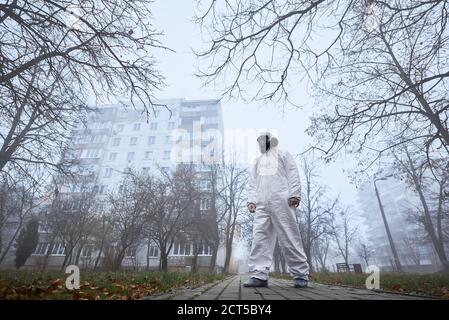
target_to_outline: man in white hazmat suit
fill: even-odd
[[[274,249],[277,237],[284,257],[288,266],[288,270],[294,279],[294,287],[301,288],[307,287],[309,270],[307,259],[302,246],[302,242],[295,214],[295,208],[300,204],[300,180],[298,170],[294,159],[290,153],[277,149],[278,140],[269,133],[263,133],[257,139],[261,153],[252,170],[250,176],[248,192],[248,210],[255,214],[254,218],[252,246],[249,258],[249,270],[252,276],[244,283],[244,287],[264,287],[268,285],[268,277],[273,258]]]

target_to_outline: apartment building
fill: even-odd
[[[425,238],[421,228],[408,216],[420,205],[417,198],[408,190],[404,184],[392,178],[377,181],[378,192],[384,209],[387,221],[397,253],[401,263],[402,269],[407,272],[435,272],[441,269],[437,256],[432,246]],[[396,269],[391,248],[387,236],[384,223],[382,217],[372,181],[368,181],[361,185],[358,191],[358,202],[360,206],[362,216],[365,220],[367,234],[366,234],[370,252],[370,263],[378,266],[383,271],[391,271]]]
[[[106,199],[107,193],[120,191],[125,173],[131,170],[147,173],[156,173],[160,170],[168,170],[180,162],[193,162],[202,173],[207,175],[207,167],[203,163],[208,160],[217,160],[222,154],[221,149],[223,145],[223,124],[220,100],[195,100],[171,99],[158,101],[156,107],[150,111],[149,118],[143,108],[137,108],[122,103],[98,106],[98,112],[92,113],[72,131],[71,150],[66,157],[77,161],[76,170],[96,189],[98,197]],[[197,246],[199,252],[198,267],[206,269],[209,265],[211,254],[211,248],[205,241],[199,243],[181,242],[175,243],[169,257],[169,269],[188,271],[192,260],[193,246]],[[40,228],[40,241],[34,254],[28,259],[26,266],[31,267],[42,264],[45,258],[48,268],[61,266],[66,253],[62,243],[54,243],[50,246],[49,235],[44,224]],[[159,266],[159,251],[156,244],[149,246],[143,244],[135,248],[130,248],[123,262],[123,266],[137,268],[149,265],[154,269]],[[93,266],[96,255],[94,245],[87,245],[82,250],[80,260],[81,267]],[[62,195],[78,192],[79,184],[66,183],[58,190]],[[208,210],[210,206],[210,199],[200,199],[200,210]],[[220,248],[217,263],[222,263],[223,249]],[[207,180],[201,185],[204,192],[208,190]],[[107,207],[107,201],[103,204]],[[150,261],[146,260],[150,255]]]

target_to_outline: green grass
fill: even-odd
[[[432,296],[442,298],[449,299],[449,273],[419,274],[408,274],[386,273],[380,273],[380,290],[391,291],[391,292],[424,295]],[[340,273],[313,273],[311,276],[311,281],[326,284],[337,285],[341,285],[360,288],[365,288],[365,282],[368,275]],[[284,275],[274,274],[275,277],[290,278]]]
[[[65,286],[65,280],[69,274],[49,271],[44,273],[29,271],[0,270],[0,299],[58,299],[115,300],[119,299],[122,300],[137,299],[149,295],[162,293],[171,290],[182,287],[195,287],[212,281],[224,279],[227,275],[219,274],[197,273],[197,274],[177,272],[164,273],[160,272],[97,272],[81,271],[80,278],[80,289],[76,290],[68,290]]]

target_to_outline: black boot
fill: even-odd
[[[256,278],[252,277],[246,281],[243,285],[245,287],[266,287],[268,286],[268,282],[267,280],[263,280]]]

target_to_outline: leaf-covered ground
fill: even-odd
[[[76,290],[70,290],[66,289],[65,282],[68,274],[56,272],[47,272],[43,273],[30,271],[22,271],[0,270],[0,299],[41,299],[98,300],[123,300],[138,299],[148,295],[163,293],[181,287],[196,287],[202,284],[225,278],[225,275],[200,273],[196,274],[178,272],[174,273],[146,272],[83,272],[81,269],[80,278],[80,289]]]
[[[419,274],[408,274],[386,273],[380,273],[380,289],[387,291],[399,293],[432,296],[447,299],[449,299],[449,273]],[[365,288],[365,282],[368,275],[337,273],[313,273],[311,276],[311,281],[325,284],[350,286],[360,288]],[[284,275],[273,275],[275,276],[284,278]]]

